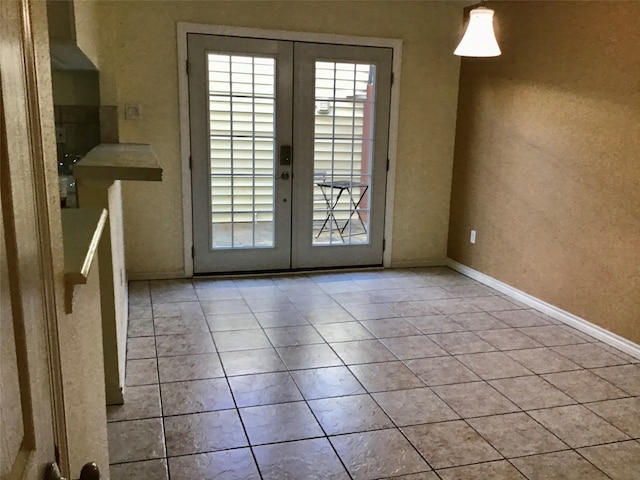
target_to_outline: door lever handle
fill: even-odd
[[[281,179],[286,180],[290,178],[290,176],[288,172],[283,172],[280,176]]]
[[[82,467],[79,480],[100,480],[101,476],[100,471],[96,463],[91,462],[86,464]]]
[[[88,463],[83,466],[80,475],[80,480],[101,480],[101,475],[98,466],[94,463]],[[47,466],[44,478],[47,480],[66,480],[62,476],[57,463],[52,463]]]

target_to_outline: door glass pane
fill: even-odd
[[[274,247],[274,223],[275,95],[275,59],[244,55],[228,55],[209,53],[207,59],[209,110],[210,164],[211,186],[210,192],[211,208],[211,249],[248,248]]]
[[[373,159],[373,144],[376,65],[318,61],[315,65],[315,105],[314,160],[313,246],[350,245],[369,244],[369,212],[371,189],[371,167]]]

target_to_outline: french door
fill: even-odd
[[[392,50],[387,48],[338,45],[194,34],[188,34],[188,43],[194,257],[194,273],[262,271],[345,266],[382,265]]]

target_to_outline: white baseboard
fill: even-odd
[[[571,313],[561,309],[489,276],[451,259],[447,259],[446,265],[455,270],[516,300],[593,337],[636,358],[640,359],[640,345],[607,330]]]
[[[444,259],[431,260],[417,261],[399,261],[391,263],[391,268],[409,268],[432,267],[449,266],[448,261],[449,259],[444,258]]]
[[[148,280],[180,279],[186,278],[183,269],[178,271],[166,272],[127,272],[127,281]]]

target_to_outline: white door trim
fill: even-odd
[[[193,277],[193,261],[191,250],[193,243],[191,191],[190,150],[189,101],[187,66],[187,35],[191,33],[294,41],[393,48],[393,62],[392,66],[393,80],[391,91],[388,156],[389,160],[389,168],[387,178],[385,216],[385,249],[383,253],[383,265],[386,269],[391,266],[391,253],[392,239],[397,145],[400,91],[400,71],[402,51],[402,40],[381,38],[273,30],[178,22],[177,27],[179,105],[180,123],[180,147],[182,163],[182,192],[183,214],[184,256],[184,275],[188,278]]]

